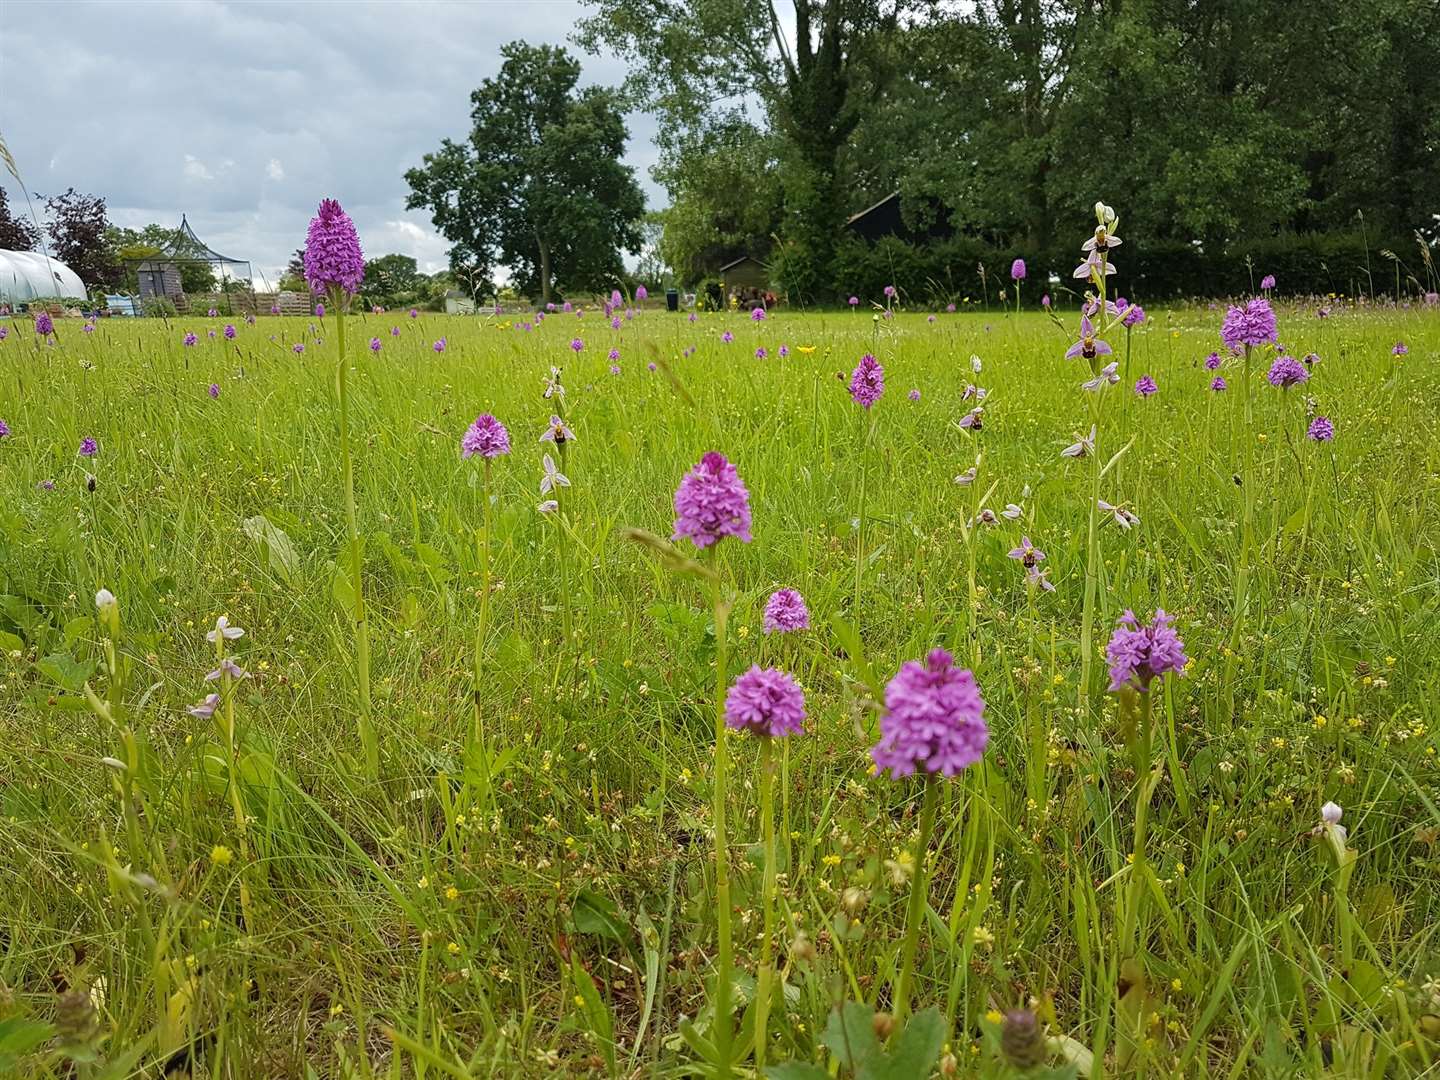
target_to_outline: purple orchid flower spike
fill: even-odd
[[[542,495],[551,493],[561,487],[571,487],[571,482],[567,477],[558,471],[554,461],[549,454],[544,454],[542,461],[544,472],[540,484],[540,491]]]
[[[1093,453],[1097,430],[1093,424],[1089,436],[1079,436],[1075,442],[1061,451],[1061,456],[1079,459],[1087,456]]]
[[[1120,380],[1118,373],[1118,362],[1112,362],[1108,364],[1093,378],[1082,383],[1081,388],[1088,391],[1098,391],[1104,386],[1117,384]]]
[[[547,428],[540,438],[539,442],[554,442],[557,446],[566,442],[575,440],[574,432],[567,426],[561,417],[552,414]]]
[[[1104,341],[1096,338],[1094,327],[1088,315],[1082,315],[1080,339],[1070,347],[1065,354],[1066,359],[1081,357],[1088,361],[1093,360],[1099,356],[1111,355],[1113,351],[1110,345]]]
[[[1097,499],[1097,506],[1099,510],[1112,515],[1118,527],[1127,532],[1133,525],[1138,525],[1140,521],[1139,517],[1130,510],[1123,504],[1117,505],[1111,504],[1103,499]]]

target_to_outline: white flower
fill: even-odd
[[[1127,531],[1134,525],[1139,524],[1140,518],[1124,505],[1113,505],[1102,499],[1098,499],[1096,504],[1099,510],[1106,513],[1112,514],[1117,525],[1120,529]]]
[[[1001,512],[1001,515],[1010,520],[1016,520],[1022,516],[1023,512],[1021,507],[1013,503],[1009,503]]]
[[[1338,804],[1332,801],[1328,801],[1321,807],[1321,816],[1324,824],[1333,826],[1339,823],[1343,815],[1343,810]]]
[[[244,635],[245,631],[241,628],[229,626],[228,615],[222,615],[217,618],[214,630],[207,632],[206,640],[213,644],[222,638],[226,640],[234,640]]]
[[[1094,447],[1097,431],[1097,427],[1093,424],[1089,436],[1078,436],[1077,441],[1061,451],[1061,456],[1073,458],[1083,458],[1094,452]]]
[[[107,609],[112,608],[117,604],[116,596],[107,589],[103,588],[96,593],[95,600],[96,609],[103,614]]]
[[[976,375],[982,372],[982,360],[978,355],[972,354],[970,361],[972,370]]]
[[[571,486],[568,478],[563,474],[559,472],[551,456],[546,453],[542,461],[544,472],[540,485],[540,494],[547,494],[559,487],[567,487]]]

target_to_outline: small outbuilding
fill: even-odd
[[[76,273],[58,260],[40,253],[0,250],[0,304],[10,307],[43,299],[63,298],[86,299],[87,293],[85,285]]]
[[[450,314],[473,315],[477,312],[476,302],[472,297],[457,289],[448,289],[445,294],[444,299],[445,313]]]
[[[230,282],[240,280],[248,282],[251,278],[251,267],[249,261],[227,257],[211,248],[196,235],[183,212],[180,225],[167,243],[157,252],[125,260],[136,275],[139,295],[142,300],[163,297],[182,303],[185,292],[183,271],[194,269],[208,282],[203,291],[209,292],[217,282],[223,291]]]
[[[939,200],[930,199],[921,204],[929,223],[913,228],[906,223],[902,208],[901,192],[896,191],[847,219],[845,228],[851,234],[872,243],[886,237],[894,237],[910,243],[949,238],[953,233],[948,210]]]
[[[769,268],[757,259],[747,255],[734,260],[721,267],[720,274],[723,288],[726,294],[750,290],[769,291]]]

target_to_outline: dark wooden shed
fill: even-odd
[[[767,267],[757,259],[747,255],[734,260],[720,268],[720,274],[723,287],[726,293],[736,289],[757,289],[763,291],[769,290],[769,272]]]
[[[947,208],[938,200],[930,199],[926,208],[929,225],[912,228],[906,224],[902,210],[901,194],[897,191],[847,219],[846,231],[872,243],[884,237],[891,236],[912,243],[949,238],[953,234]]]

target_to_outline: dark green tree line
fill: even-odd
[[[942,210],[960,234],[1005,247],[1047,250],[1067,240],[1099,196],[1122,210],[1129,229],[1151,242],[1200,245],[1213,252],[1274,237],[1354,231],[1362,213],[1372,235],[1402,239],[1440,214],[1440,10],[1431,0],[1381,0],[1362,8],[1336,0],[1279,6],[1271,0],[984,0],[968,5],[812,0],[775,3],[590,0],[594,13],[580,35],[583,43],[614,48],[632,61],[631,100],[662,115],[668,142],[657,177],[670,192],[666,243],[691,255],[671,262],[694,279],[720,255],[767,251],[788,289],[835,295],[838,240],[845,217],[899,189],[907,216],[921,226]],[[752,170],[747,200],[716,182],[761,148],[769,171]]]

